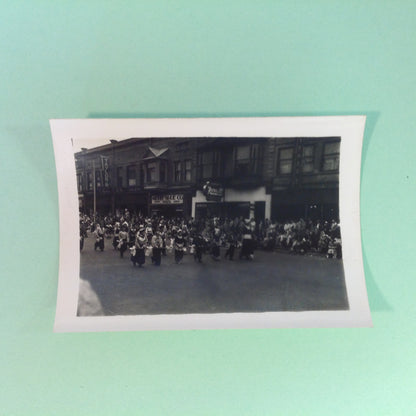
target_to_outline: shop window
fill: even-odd
[[[324,171],[335,171],[339,169],[340,144],[340,142],[331,142],[329,143],[325,143],[323,152],[322,169]]]
[[[128,187],[135,187],[136,185],[136,170],[135,166],[128,166],[127,169],[127,179]]]
[[[314,166],[314,146],[312,145],[306,145],[308,146],[303,146],[302,151],[302,172],[307,173],[313,172]]]
[[[191,160],[186,160],[185,163],[185,180],[186,182],[190,182],[191,180],[191,171],[192,167]]]
[[[290,174],[292,173],[293,163],[293,159],[294,151],[293,147],[289,148],[283,148],[279,150],[278,157],[278,173],[281,174]]]
[[[181,163],[182,162],[178,161],[174,163],[174,176],[175,182],[181,182],[182,178],[181,171]]]

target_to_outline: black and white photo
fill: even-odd
[[[221,119],[51,120],[55,149],[60,195],[61,235],[61,255],[56,330],[99,330],[276,327],[305,326],[365,326],[371,324],[362,268],[359,221],[359,183],[361,144],[365,117],[316,117]]]

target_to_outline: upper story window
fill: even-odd
[[[240,146],[236,148],[235,157],[235,174],[238,175],[245,176],[250,173],[250,145],[245,145],[247,146]]]
[[[335,171],[339,169],[340,144],[340,142],[331,142],[329,143],[325,143],[323,151],[322,170],[325,171]]]
[[[182,180],[182,172],[181,170],[182,166],[180,161],[176,161],[178,162],[174,162],[174,178],[175,182],[181,182]]]
[[[294,147],[289,147],[291,148],[285,148],[279,149],[278,158],[278,173],[281,174],[290,174],[292,173],[293,163]]]
[[[149,162],[148,164],[147,162],[146,175],[146,182],[148,183],[157,181],[157,171],[156,173],[157,163],[155,162]]]
[[[218,151],[214,151],[210,150],[211,151],[204,151],[199,155],[200,175],[201,179],[207,179],[219,176],[219,160],[220,156]]]
[[[77,178],[78,192],[83,192],[83,175],[84,174],[80,173],[78,175],[77,173]]]
[[[143,173],[145,173],[145,177],[143,179],[143,184],[149,184],[166,183],[167,179],[167,169],[166,160],[158,159],[158,160],[146,162],[142,167]]]
[[[88,172],[87,175],[87,189],[89,190],[93,190],[93,176],[92,172]]]
[[[243,176],[254,175],[259,173],[260,160],[260,144],[252,144],[250,145],[245,145],[236,147],[235,150],[234,173],[238,176]]]
[[[101,172],[100,170],[95,170],[95,174],[96,186],[97,188],[101,188],[102,187],[102,183]]]
[[[135,187],[137,183],[136,171],[136,167],[134,166],[128,166],[127,169],[127,179],[128,187]]]
[[[117,187],[121,189],[122,187],[123,189],[123,167],[118,167],[117,170]]]
[[[302,172],[304,173],[308,173],[313,172],[314,166],[314,145],[304,145],[302,149]]]
[[[186,182],[190,182],[191,180],[192,165],[191,160],[185,160],[185,180]]]

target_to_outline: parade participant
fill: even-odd
[[[160,266],[161,262],[161,257],[163,242],[160,231],[157,231],[155,235],[152,238],[152,261],[154,265],[159,266]]]
[[[214,230],[212,241],[212,250],[211,248],[212,258],[215,260],[219,260],[220,258],[220,239],[221,233],[220,229],[216,226]]]
[[[199,233],[198,233],[193,240],[194,250],[194,260],[199,262],[200,264],[202,261],[202,256],[205,244],[205,242],[203,236]]]
[[[140,228],[138,232],[135,240],[136,254],[134,258],[133,260],[132,258],[133,264],[135,267],[136,263],[141,267],[145,262],[145,251],[147,243],[147,239],[145,235],[145,230],[142,226],[142,228]]]
[[[227,239],[227,249],[225,254],[225,258],[227,258],[228,257],[232,262],[234,254],[236,245],[236,241],[234,236],[233,233],[230,232]]]
[[[250,220],[246,220],[242,225],[242,245],[239,257],[241,260],[244,256],[247,260],[252,260],[254,257],[254,244],[251,232],[250,231]]]
[[[123,226],[120,232],[119,233],[119,241],[118,246],[117,246],[120,252],[120,258],[123,258],[124,254],[128,247],[129,235],[128,230],[126,226]]]
[[[160,237],[161,235],[162,241],[162,247],[161,252],[163,256],[165,256],[167,255],[166,250],[166,237],[167,239],[166,232],[167,230],[165,225],[161,222],[159,225]]]
[[[176,264],[178,264],[182,261],[184,253],[184,240],[182,235],[182,231],[179,229],[174,240],[175,260]]]
[[[152,220],[148,219],[146,221],[145,232],[148,244],[149,244],[150,246],[153,235],[153,231],[151,221]]]
[[[136,224],[132,223],[132,224],[129,230],[129,246],[130,246],[134,245],[137,232]]]
[[[96,239],[94,246],[94,251],[96,251],[98,247],[102,252],[104,249],[104,234],[102,229],[99,223],[97,223],[96,226],[96,228],[94,232],[94,236]]]
[[[120,222],[116,222],[114,226],[114,231],[113,242],[112,244],[115,250],[116,250],[119,242]]]

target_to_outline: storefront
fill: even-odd
[[[149,211],[150,215],[163,216],[167,218],[178,217],[186,217],[190,216],[190,211],[191,195],[187,193],[183,192],[184,193],[159,193],[151,194],[149,200]]]
[[[192,216],[196,218],[212,217],[216,216],[226,218],[234,218],[238,217],[247,218],[255,218],[257,222],[270,217],[271,203],[271,195],[267,194],[265,187],[259,187],[254,189],[244,190],[229,188],[224,188],[221,193],[217,190],[214,196],[205,190],[197,191],[195,197],[192,198]]]
[[[315,189],[317,190],[283,191],[273,192],[272,205],[272,219],[280,221],[296,220],[300,218],[315,220],[324,220],[329,221],[333,219],[339,219],[338,189]]]

